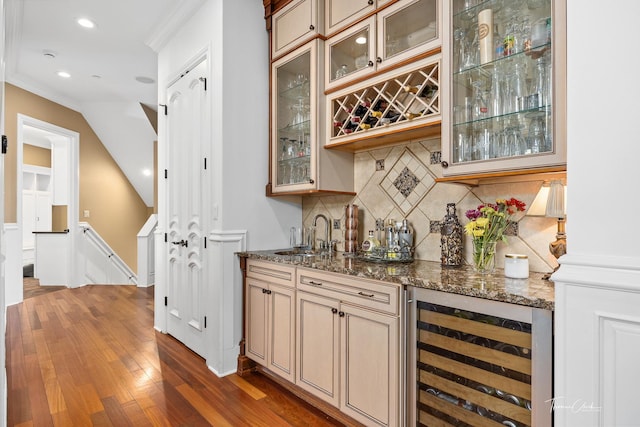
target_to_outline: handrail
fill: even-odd
[[[133,271],[117,254],[91,226],[89,223],[83,222],[79,222],[78,224],[83,233],[85,238],[93,244],[107,259],[111,260],[112,264],[125,276],[129,279],[130,283],[137,285],[138,280],[137,276]]]

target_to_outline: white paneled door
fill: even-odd
[[[207,64],[204,60],[168,88],[167,117],[168,156],[167,161],[168,220],[167,229],[168,270],[167,285],[167,331],[195,352],[204,357],[204,329],[206,325],[204,301],[205,297],[204,262],[205,237],[203,219],[203,210],[204,180],[206,172],[206,163],[205,159],[207,139],[206,125],[207,97]]]

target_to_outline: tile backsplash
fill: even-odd
[[[367,235],[369,230],[375,230],[376,219],[393,219],[398,221],[406,217],[414,230],[415,259],[434,261],[440,261],[440,233],[434,225],[445,216],[447,203],[455,203],[458,217],[462,225],[468,223],[463,213],[482,203],[495,202],[496,198],[515,197],[530,205],[544,181],[492,183],[476,186],[448,183],[435,183],[436,178],[443,176],[440,163],[433,160],[440,157],[440,138],[410,142],[406,144],[355,153],[354,176],[356,196],[345,196],[303,197],[303,225],[311,226],[315,215],[321,213],[332,219],[341,219],[342,230],[331,230],[331,238],[338,241],[338,250],[343,251],[345,206],[351,203],[359,206],[359,220],[358,235],[360,243]],[[504,253],[521,253],[529,256],[530,271],[549,272],[558,264],[547,248],[549,243],[555,240],[557,221],[552,218],[525,216],[525,212],[516,214],[507,244],[498,243],[497,267],[503,268]],[[471,259],[471,238],[465,235],[465,259],[469,263]],[[316,234],[317,239],[325,236]]]

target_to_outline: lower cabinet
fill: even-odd
[[[295,381],[295,286],[294,282],[295,272],[294,268],[249,260],[247,268],[246,291],[246,355],[254,361],[291,382]]]
[[[346,278],[330,274],[298,270],[297,315],[297,337],[296,382],[299,387],[336,406],[344,413],[366,425],[394,426],[399,424],[399,402],[401,378],[400,347],[399,286],[380,282]]]

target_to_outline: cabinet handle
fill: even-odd
[[[367,294],[363,292],[358,292],[359,295],[372,298],[374,297],[374,294]]]
[[[345,315],[346,314],[342,311],[341,311],[338,313],[339,317],[344,317]]]
[[[441,164],[443,168],[448,168],[449,165],[447,161],[442,161]]]
[[[309,28],[309,30],[314,30],[315,29],[314,25],[310,25]]]
[[[371,5],[375,4],[374,3],[374,1],[372,0],[368,0],[368,4]]]
[[[336,314],[338,311],[338,309],[336,308],[332,308],[331,310],[333,314]]]
[[[381,57],[377,57],[376,60],[377,63],[382,63],[382,59]]]
[[[374,64],[373,61],[369,60],[367,65],[370,67],[373,67]]]
[[[309,281],[309,284],[315,286],[322,286],[322,283],[320,282]]]

